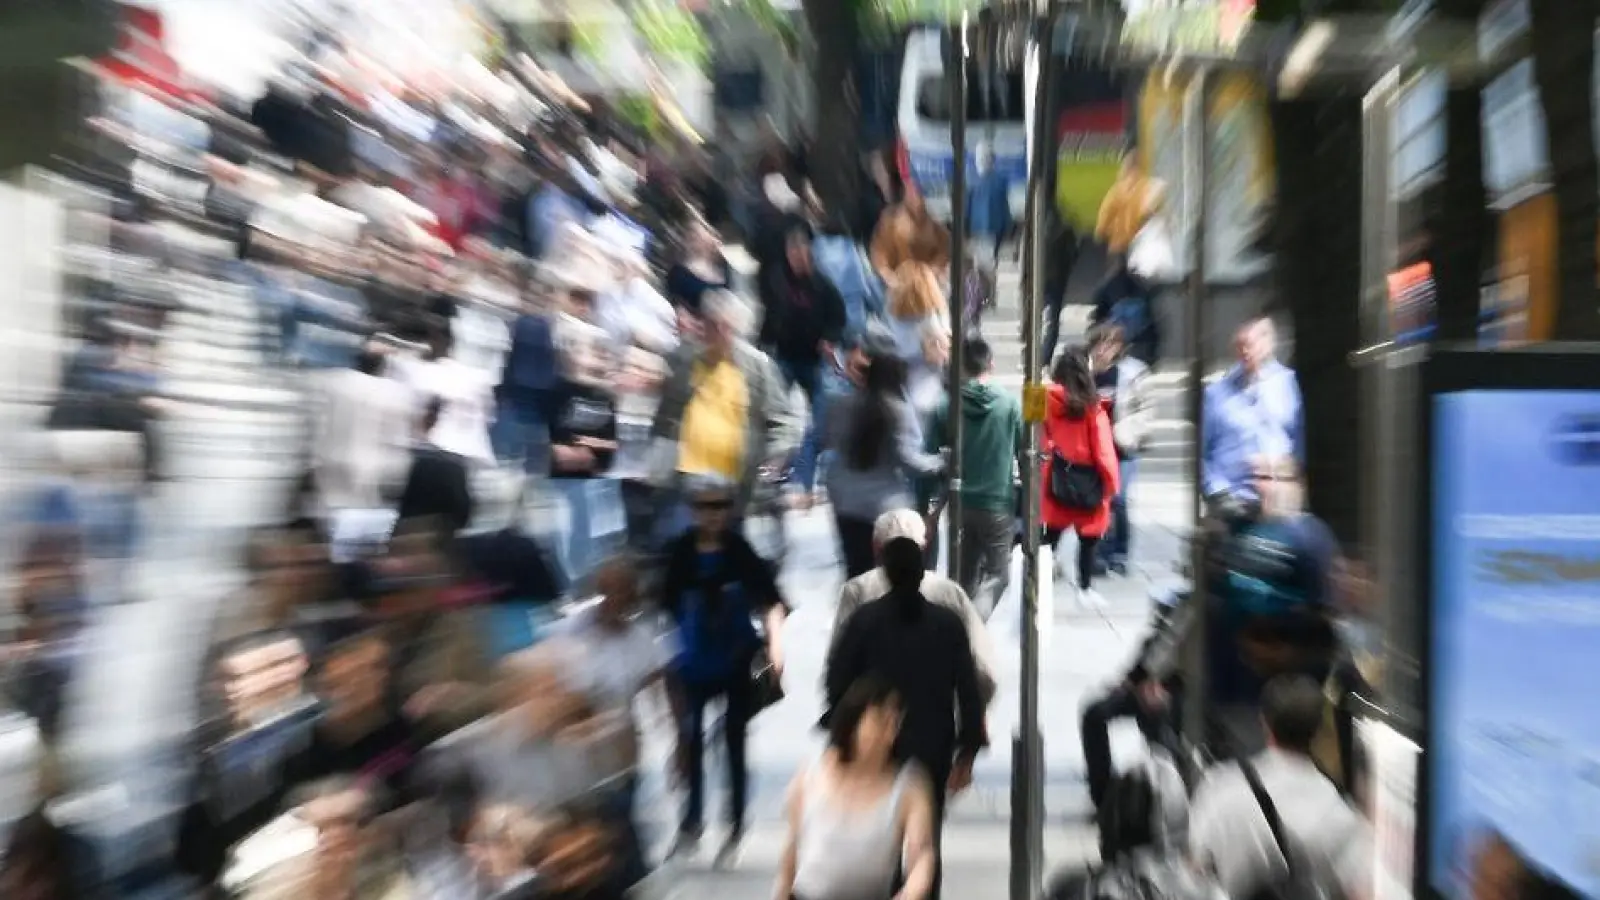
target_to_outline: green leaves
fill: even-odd
[[[710,42],[696,17],[671,0],[639,0],[631,7],[634,27],[652,54],[668,59],[691,63],[702,68],[709,65],[711,53]]]

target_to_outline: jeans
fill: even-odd
[[[683,684],[687,717],[681,724],[680,740],[686,769],[687,799],[679,833],[697,836],[702,831],[704,811],[704,741],[705,709],[710,701],[720,696],[725,698],[726,708],[721,727],[725,743],[729,781],[728,824],[736,835],[742,834],[747,803],[748,775],[746,760],[746,734],[751,714],[750,682],[747,676],[736,674],[725,681],[711,684]],[[749,671],[747,662],[742,668],[737,664],[732,668],[735,673]]]
[[[826,410],[825,393],[822,389],[822,368],[820,364],[806,362],[780,361],[779,367],[791,387],[798,385],[806,397],[810,410],[809,421],[801,447],[793,467],[793,480],[804,492],[809,493],[813,490],[817,479],[819,449],[819,430]]]
[[[540,475],[548,475],[550,468],[549,428],[543,398],[531,397],[500,397],[497,406],[497,417],[490,430],[491,443],[497,459],[503,463],[521,461],[525,472]]]
[[[548,518],[539,525],[551,537],[551,549],[570,582],[580,582],[589,577],[605,557],[621,549],[626,542],[626,515],[620,480],[601,478],[559,479],[547,480],[544,485],[550,502]]]
[[[1126,565],[1130,553],[1131,531],[1127,503],[1127,493],[1137,471],[1137,459],[1129,458],[1120,461],[1120,491],[1111,501],[1111,526],[1099,546],[1100,558],[1109,565]]]
[[[971,599],[981,616],[987,621],[1009,588],[1009,573],[1014,534],[1014,518],[1011,513],[977,509],[962,509],[963,537],[958,570],[958,583]]]

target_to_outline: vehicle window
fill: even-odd
[[[916,94],[916,110],[919,117],[935,121],[945,121],[949,119],[950,105],[946,79],[941,74],[924,77],[920,83]]]
[[[1020,123],[1024,121],[1026,82],[1022,72],[1000,72],[997,77],[986,78],[974,65],[968,72],[967,121],[977,123],[999,121]],[[916,109],[919,117],[933,121],[944,122],[950,119],[950,102],[948,80],[944,73],[926,75],[919,84],[916,97]]]

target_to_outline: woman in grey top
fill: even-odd
[[[879,352],[870,359],[861,387],[829,410],[827,421],[827,448],[834,451],[835,460],[828,468],[825,479],[836,522],[848,580],[875,568],[872,532],[877,517],[890,510],[915,508],[910,478],[942,474],[946,465],[943,456],[922,452],[920,426],[905,399],[906,363],[895,355]]]
[[[787,802],[788,832],[773,897],[779,900],[925,900],[934,883],[936,868],[932,788],[926,776],[912,764],[899,764],[892,757],[903,711],[898,697],[889,684],[870,676],[857,681],[840,699],[829,722],[829,746],[820,760],[797,773],[789,788]],[[899,891],[895,891],[896,874],[905,872]]]

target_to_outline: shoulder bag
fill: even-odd
[[[1049,469],[1048,488],[1052,501],[1068,509],[1082,511],[1095,511],[1101,506],[1105,498],[1105,486],[1099,468],[1092,459],[1087,464],[1070,461],[1057,449],[1052,449]],[[1092,456],[1097,445],[1097,407],[1091,404],[1085,413]]]
[[[1328,895],[1316,883],[1310,870],[1292,847],[1275,803],[1266,791],[1252,762],[1240,757],[1238,766],[1266,820],[1274,842],[1285,861],[1286,872],[1257,890],[1248,900],[1328,900]]]

